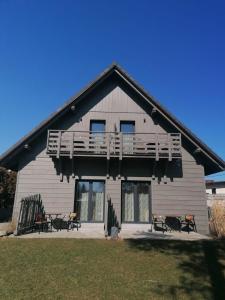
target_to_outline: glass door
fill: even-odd
[[[104,145],[105,141],[105,121],[103,120],[91,120],[90,125],[91,139],[90,141],[94,148],[96,152],[97,153],[101,153],[101,151]]]
[[[77,182],[76,191],[75,206],[75,210],[78,214],[80,218],[81,222],[103,222],[104,218],[104,203],[105,183],[102,181],[79,181]]]
[[[122,222],[127,223],[149,223],[150,219],[150,184],[147,182],[139,182],[125,181],[123,182],[122,183]]]

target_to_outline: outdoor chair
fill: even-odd
[[[181,226],[181,230],[186,230],[188,233],[189,235],[190,231],[192,231],[197,232],[195,220],[194,215],[186,215],[183,217],[181,217],[181,222],[180,220]]]
[[[69,229],[74,230],[74,228],[77,228],[77,232],[78,230],[81,226],[81,224],[79,218],[77,217],[77,213],[73,213],[75,212],[69,214],[68,227],[68,231]]]
[[[40,235],[41,230],[43,232],[45,231],[43,230],[48,231],[48,225],[49,223],[46,218],[44,214],[40,213],[36,215],[35,218],[34,226],[35,230],[37,228]]]
[[[167,226],[165,222],[165,217],[163,216],[157,215],[153,215],[152,220],[155,232],[156,231],[162,231],[164,233],[166,230],[167,232]]]

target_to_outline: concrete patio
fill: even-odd
[[[120,233],[119,234],[119,239],[152,239],[183,240],[187,240],[192,241],[197,240],[210,239],[210,237],[193,232],[188,233],[186,232],[176,232],[178,231],[166,232],[164,233],[152,230],[151,225],[143,225],[141,224],[137,226],[137,224],[133,225],[131,224],[127,225],[124,224]],[[16,236],[11,235],[10,237],[17,238],[23,238],[27,239],[34,238],[66,238],[89,239],[105,239],[104,228],[103,224],[90,224],[84,223],[78,231],[76,229],[68,231],[66,230],[47,232],[41,232],[40,234],[37,232],[32,233],[14,237]]]

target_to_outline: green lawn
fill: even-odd
[[[88,240],[66,239],[32,239],[9,239],[0,239],[0,299],[114,299],[221,299],[225,300],[225,241],[184,242],[180,241],[139,241],[135,240],[125,241]]]

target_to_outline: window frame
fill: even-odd
[[[101,119],[97,120],[99,119],[91,119],[90,122],[89,129],[90,133],[102,133],[106,132],[106,120]],[[95,122],[100,124],[104,124],[104,131],[92,131],[92,124],[95,123]]]
[[[124,134],[134,134],[136,129],[135,126],[136,125],[134,120],[120,120],[120,132]],[[133,132],[122,132],[121,128],[121,124],[122,126],[124,124],[132,124],[133,126],[133,130],[134,128]]]
[[[81,182],[87,182],[89,183],[88,200],[88,220],[86,221],[81,220],[82,223],[104,223],[105,217],[105,197],[106,185],[105,180],[100,180],[96,179],[92,180],[87,179],[83,179],[81,180],[76,180],[75,188],[74,207],[73,212],[77,213],[79,216],[80,212],[78,210],[78,194],[79,196],[78,184]],[[103,219],[100,221],[96,221],[90,220],[90,216],[92,215],[93,209],[92,197],[93,195],[93,182],[100,182],[104,183],[103,200]]]
[[[125,180],[121,181],[121,223],[126,224],[151,224],[152,222],[152,185],[150,181],[146,181],[128,180]],[[125,207],[123,188],[123,184],[127,182],[128,184],[129,182],[134,184],[134,221],[124,221],[124,210],[125,212],[124,205]],[[139,209],[139,203],[138,188],[138,184],[140,183],[147,183],[148,185],[149,212],[149,220],[148,222],[138,221],[140,220]]]

